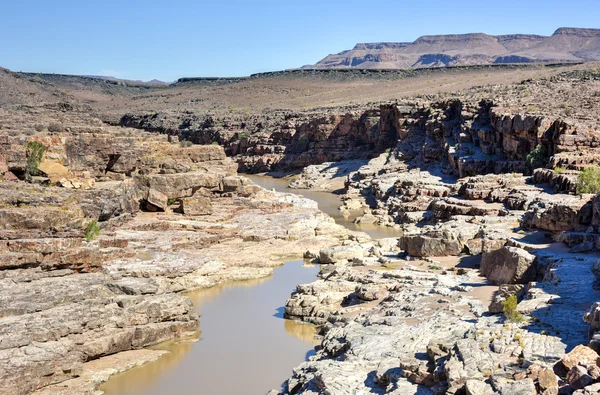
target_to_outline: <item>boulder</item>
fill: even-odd
[[[595,302],[585,314],[583,318],[584,322],[588,323],[594,331],[600,330],[600,302]]]
[[[459,255],[463,249],[463,245],[455,233],[444,230],[434,230],[421,234],[411,234],[402,236],[398,242],[398,246],[403,250],[414,256],[421,257]]]
[[[520,380],[504,385],[501,390],[501,394],[512,395],[536,395],[537,393],[533,380],[529,378]]]
[[[182,199],[182,209],[184,214],[193,216],[198,215],[208,215],[212,214],[213,210],[212,205],[210,198],[201,196],[195,196],[191,197]]]
[[[490,281],[494,284],[523,284],[535,280],[536,276],[535,256],[523,249],[516,247],[510,247],[506,246],[496,250],[484,253],[482,257],[480,269],[481,273]]]
[[[351,260],[355,258],[364,258],[364,252],[362,248],[358,245],[348,245],[346,246],[341,246],[325,248],[320,250],[319,255],[319,259],[322,264],[328,264],[343,261]]]
[[[499,288],[494,294],[491,302],[488,308],[489,313],[494,314],[503,313],[503,302],[507,300],[508,297],[512,295],[516,295],[518,300],[521,300],[527,289],[524,285],[518,284],[502,284]]]
[[[538,374],[538,385],[542,391],[548,391],[546,390],[554,391],[558,394],[558,378],[554,372],[550,369],[542,369]]]
[[[586,367],[592,365],[596,365],[599,357],[600,357],[598,353],[592,349],[584,345],[578,345],[570,352],[563,357],[559,363],[566,371],[571,371],[572,368],[579,365]]]
[[[147,208],[151,211],[156,211],[158,210],[165,211],[168,205],[168,196],[154,189],[149,189],[146,196]]]
[[[566,380],[571,386],[575,390],[582,389],[593,382],[593,378],[589,375],[587,369],[582,366],[575,366],[568,372]]]

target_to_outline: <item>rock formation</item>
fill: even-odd
[[[415,68],[457,66],[475,64],[489,64],[572,61],[570,62],[600,60],[600,52],[598,52],[598,43],[600,39],[600,29],[559,28],[549,37],[536,35],[520,34],[493,36],[481,33],[428,36],[423,36],[412,42],[395,43],[391,42],[357,44],[353,49],[330,55],[318,62],[313,66],[303,66],[307,68],[353,68],[370,69]]]

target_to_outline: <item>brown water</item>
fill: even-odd
[[[283,381],[291,375],[293,368],[306,359],[318,342],[315,338],[316,330],[314,326],[283,319],[283,305],[297,284],[309,283],[315,280],[320,267],[313,265],[307,265],[301,260],[288,262],[282,267],[275,270],[274,275],[265,279],[230,283],[187,294],[193,300],[196,311],[201,313],[199,340],[176,340],[153,347],[170,351],[167,355],[155,361],[117,375],[99,388],[109,395],[215,394],[226,395],[258,395],[267,393],[271,389],[278,389]],[[332,216],[336,222],[352,230],[367,232],[372,238],[397,237],[401,234],[399,230],[375,225],[353,224],[353,218],[341,217],[339,209],[341,202],[338,196],[330,193],[288,189],[286,180],[254,175],[248,177],[265,188],[283,192],[299,194],[317,202],[320,210]]]
[[[339,196],[328,192],[322,192],[299,189],[292,189],[288,187],[288,181],[285,179],[259,175],[251,175],[245,174],[244,176],[250,179],[255,183],[267,189],[281,192],[298,194],[317,202],[319,209],[332,217],[338,224],[342,225],[351,230],[364,232],[370,235],[373,239],[377,239],[391,237],[399,237],[403,234],[400,229],[370,224],[357,224],[353,222],[356,216],[345,217],[341,215],[339,208],[342,204]]]
[[[315,327],[283,319],[283,305],[297,284],[313,282],[319,270],[318,266],[305,264],[302,260],[287,262],[283,267],[276,269],[273,276],[265,279],[226,284],[188,294],[193,301],[197,311],[202,314],[200,340],[195,343],[173,341],[154,347],[172,352],[158,360],[115,376],[100,388],[110,395],[214,394],[229,395],[239,394],[262,395],[274,388],[279,389],[283,381],[291,375],[293,368],[306,359],[317,343],[315,339]]]

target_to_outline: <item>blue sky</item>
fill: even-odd
[[[393,41],[411,41],[424,34],[483,32],[491,34],[526,33],[550,35],[557,27],[600,27],[600,5],[597,0],[582,0],[460,1],[456,0],[404,1],[309,0],[247,1],[228,0],[212,1],[172,0],[168,1],[106,0],[100,2],[53,0],[4,0],[0,10],[0,66],[16,71],[56,72],[71,74],[110,75],[121,78],[149,80],[155,78],[168,81],[185,76],[239,76],[257,72],[286,69],[314,63],[328,54],[351,48],[358,42]]]

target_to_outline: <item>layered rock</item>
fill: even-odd
[[[75,133],[74,126],[60,138],[44,131],[26,138],[8,137],[15,146],[12,157],[6,163],[5,173],[23,175],[31,164],[19,153],[29,140],[47,144],[40,166],[46,180],[41,186],[35,177],[0,182],[1,221],[0,238],[0,297],[1,302],[0,392],[18,394],[36,391],[70,393],[90,392],[101,381],[109,377],[102,363],[91,363],[130,350],[130,357],[112,359],[119,364],[112,372],[135,366],[135,359],[146,360],[157,358],[136,350],[178,337],[196,337],[199,319],[189,299],[178,293],[226,282],[267,276],[290,255],[300,256],[308,244],[314,247],[335,245],[348,237],[348,233],[334,224],[333,220],[318,211],[315,203],[295,196],[268,192],[237,175],[233,163],[219,146],[183,146],[160,135],[127,135],[131,131],[107,127],[97,129],[81,126]],[[92,178],[89,188],[73,188],[73,181]],[[71,180],[71,185],[56,179],[55,175]],[[47,165],[49,160],[61,166]]]

